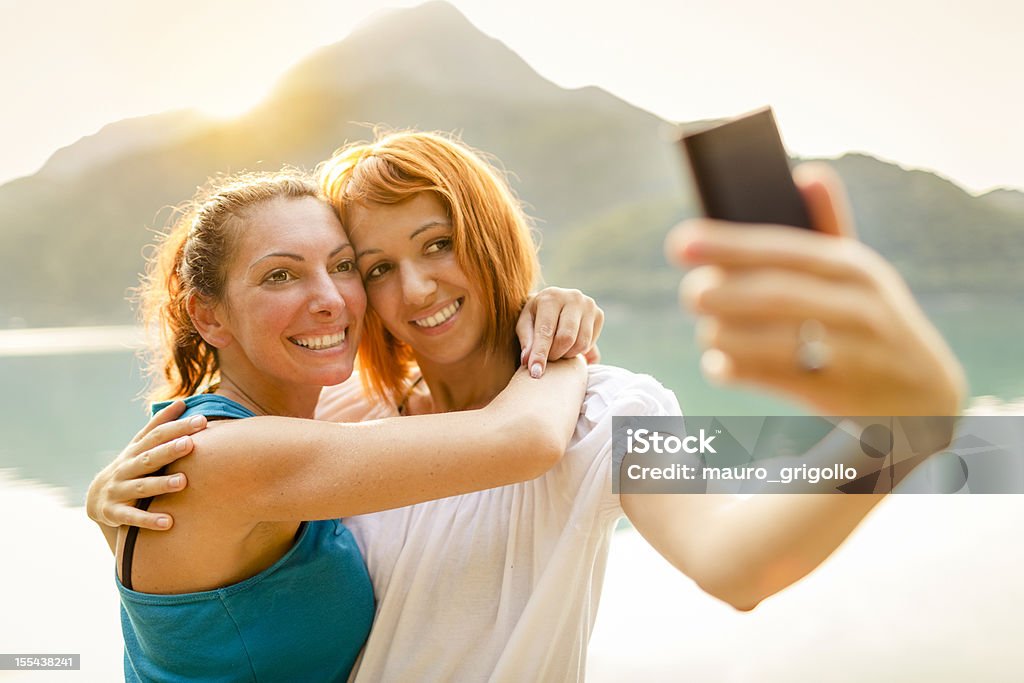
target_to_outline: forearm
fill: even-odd
[[[621,496],[623,509],[636,528],[665,558],[709,593],[739,609],[751,609],[764,599],[797,581],[822,563],[843,541],[882,497],[878,495],[759,495],[746,498],[723,495],[630,494]]]
[[[229,472],[222,469],[209,478],[204,470],[193,468],[188,477],[196,490],[214,477],[221,485],[214,488],[234,487],[235,499],[247,501],[240,513],[258,520],[278,521],[343,517],[395,508],[522,481],[540,475],[537,444],[530,431],[522,432],[519,420],[478,410],[444,415],[419,416],[354,424],[298,424],[285,418],[266,418],[261,426],[263,445],[238,467],[244,474],[233,481]],[[197,465],[203,454],[202,444],[197,451]]]
[[[623,494],[621,504],[634,525],[663,556],[712,594],[741,609],[749,609],[764,598],[792,584],[821,564],[843,541],[887,492],[933,452],[949,443],[954,422],[952,418],[897,418],[890,420],[845,421],[803,455],[753,461],[752,465],[764,468],[766,475],[744,488],[745,497],[709,494]],[[785,482],[784,468],[822,468],[838,464],[856,469],[856,480],[804,479]],[[891,426],[891,446],[888,432],[880,431],[871,439],[863,429],[870,424]],[[857,493],[843,493],[850,484],[859,488]]]
[[[577,358],[552,362],[542,381],[547,385],[539,385],[537,380],[530,377],[527,370],[521,369],[515,373],[506,389],[493,400],[488,409],[495,411],[516,422],[520,434],[528,432],[531,439],[537,440],[539,475],[555,464],[565,452],[575,431],[587,385],[588,374],[584,360]],[[502,442],[501,447],[515,446],[509,440],[519,438],[513,435],[498,435]]]
[[[719,509],[708,519],[698,562],[708,564],[698,570],[706,589],[741,609],[750,609],[766,598],[788,587],[814,570],[832,554],[883,497],[879,495],[765,495],[735,500]]]
[[[747,482],[741,493],[888,493],[930,456],[950,444],[955,418],[929,417],[902,417],[897,418],[857,418],[845,419],[815,445],[799,456],[783,456],[753,461],[751,465],[764,471]],[[849,477],[822,478],[806,476],[805,473],[832,469],[838,465],[842,473],[850,473]]]
[[[220,424],[197,437],[197,452],[188,472],[191,489],[208,493],[210,504],[260,520],[296,520],[341,517],[388,509],[509,484],[537,477],[558,461],[573,431],[585,387],[585,371],[581,365],[561,372],[555,363],[542,380],[522,379],[522,370],[502,395],[483,410],[397,418],[357,424],[339,424],[269,417]],[[230,499],[247,501],[244,506],[231,506]]]

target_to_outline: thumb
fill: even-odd
[[[842,181],[831,167],[819,162],[800,164],[793,172],[794,179],[805,201],[812,224],[817,231],[834,236],[857,237],[848,199]]]

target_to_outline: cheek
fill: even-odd
[[[296,308],[300,303],[295,297],[281,296],[257,297],[248,302],[247,310],[253,314],[248,316],[248,327],[255,334],[264,333],[282,329],[287,326],[294,315]]]
[[[452,284],[469,292],[474,298],[481,299],[483,295],[483,291],[481,285],[472,278],[468,276],[465,270],[461,268],[454,253],[448,255],[444,265],[445,269],[445,279]]]
[[[395,278],[391,278],[389,282],[378,284],[367,289],[367,294],[368,304],[374,311],[386,324],[394,320],[397,314],[396,305],[401,299],[401,294],[400,290],[394,283]]]
[[[367,294],[361,282],[355,279],[340,287],[339,291],[347,307],[353,316],[362,319],[365,314],[367,306]]]

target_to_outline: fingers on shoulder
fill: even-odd
[[[110,512],[110,520],[117,526],[131,526],[158,531],[164,531],[170,529],[173,525],[173,519],[169,514],[148,512],[128,505],[123,505]]]
[[[207,426],[207,420],[205,416],[197,415],[187,419],[177,420],[156,427],[137,443],[134,449],[135,455],[142,455],[146,453],[202,430]]]

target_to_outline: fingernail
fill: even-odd
[[[170,519],[162,517],[157,520],[156,524],[160,528],[166,529],[170,527]]]
[[[732,363],[728,356],[723,352],[717,349],[709,349],[702,354],[700,361],[700,366],[704,375],[711,384],[724,384],[729,378],[731,371]]]
[[[678,253],[681,259],[686,262],[699,262],[706,256],[706,246],[698,241],[690,241],[685,243],[679,248]]]
[[[535,363],[531,366],[530,371],[531,377],[535,378],[539,378],[542,373],[542,367],[540,363]]]
[[[184,479],[183,475],[178,474],[171,477],[169,481],[171,486],[176,487],[180,487],[183,483]]]
[[[179,452],[184,452],[188,449],[189,443],[189,437],[180,437],[175,443],[175,450]]]
[[[190,419],[189,424],[192,428],[196,428],[197,429],[203,426],[205,421],[205,417],[201,416],[196,416]]]

